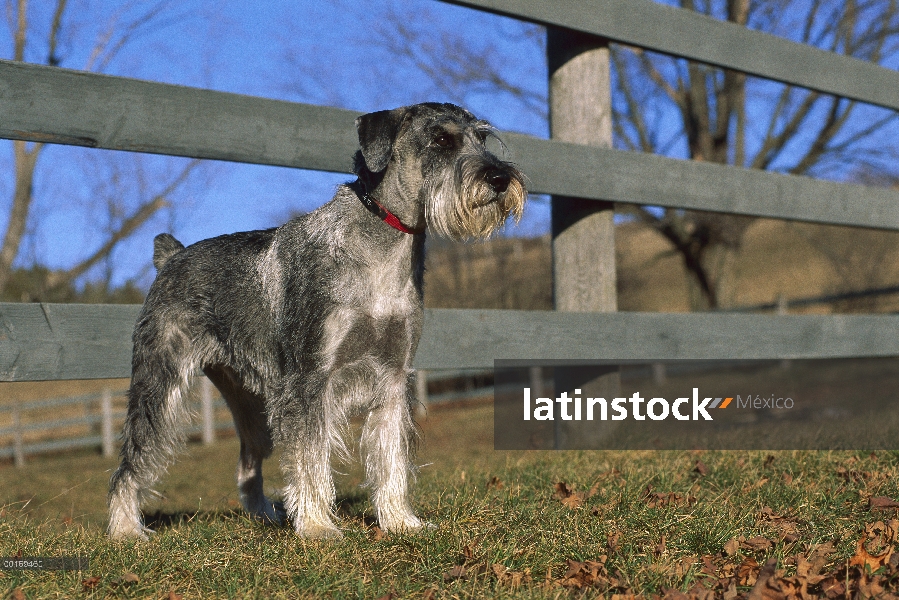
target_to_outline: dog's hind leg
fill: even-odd
[[[120,465],[111,479],[108,499],[109,519],[108,534],[113,538],[134,538],[147,539],[147,534],[152,532],[141,523],[140,505],[152,493],[152,486],[170,463],[184,442],[183,423],[188,417],[184,399],[191,368],[183,345],[167,339],[162,343],[153,335],[154,323],[144,323],[144,328],[136,330],[131,385],[128,393],[129,401],[123,436]]]
[[[367,485],[372,489],[372,501],[379,524],[385,531],[419,530],[423,524],[414,513],[408,499],[409,478],[412,473],[411,455],[416,441],[416,433],[410,405],[414,398],[405,369],[387,375],[382,382],[381,401],[366,417],[361,438],[361,447],[367,478]]]
[[[207,367],[203,371],[222,394],[232,414],[240,440],[241,446],[237,470],[237,479],[240,501],[245,510],[251,515],[267,523],[282,524],[286,516],[282,503],[272,501],[264,495],[263,488],[262,461],[272,455],[273,445],[266,416],[263,398],[243,388],[231,370],[223,367]]]

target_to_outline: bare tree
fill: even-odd
[[[88,56],[80,66],[85,70],[104,72],[134,40],[170,25],[172,3],[168,0],[150,4],[126,3],[113,12],[99,29],[85,27],[85,23],[70,18],[71,9],[67,0],[57,0],[49,12],[40,12],[29,5],[28,0],[7,0],[5,10],[8,24],[13,40],[12,60],[41,63],[51,66],[61,66],[68,61],[67,53],[77,55],[76,46],[86,46],[80,54]],[[114,248],[168,204],[168,198],[186,182],[197,166],[197,161],[191,161],[166,181],[146,182],[135,206],[126,206],[122,198],[110,199],[119,215],[116,226],[105,231],[97,248],[88,256],[64,271],[49,272],[42,283],[32,293],[32,299],[38,299],[62,286],[69,285],[107,257]],[[23,238],[34,217],[35,180],[40,158],[47,148],[46,144],[12,141],[14,182],[6,229],[0,248],[0,294],[6,288],[13,271],[13,265],[20,254]],[[50,5],[38,5],[43,10]],[[91,175],[85,170],[85,178]]]
[[[651,153],[681,145],[681,154],[692,159],[796,174],[843,178],[860,169],[883,173],[891,170],[895,149],[881,145],[884,132],[897,122],[893,111],[858,110],[857,103],[802,89],[750,79],[743,74],[621,47],[614,53],[617,89],[616,134],[622,147]],[[762,31],[793,34],[797,41],[878,63],[895,51],[899,35],[899,15],[895,2],[759,0],[696,1],[682,0],[681,6]],[[664,236],[680,255],[694,283],[694,308],[715,308],[730,289],[733,262],[752,219],[740,216],[640,207],[629,210]],[[679,130],[672,136],[669,123],[656,119],[648,108],[661,99],[666,103],[665,114],[677,115]]]
[[[896,114],[823,94],[750,77],[740,73],[613,44],[613,104],[616,147],[625,149],[794,174],[851,180],[853,172],[895,174],[896,147],[889,141],[895,138]],[[434,92],[465,102],[489,92],[526,114],[546,119],[546,88],[527,88],[499,44],[531,44],[531,57],[545,49],[545,35],[540,27],[521,23],[505,24],[503,34],[474,42],[428,15],[412,20],[399,10],[386,10],[367,44],[379,47],[404,66],[425,76]],[[895,58],[899,45],[899,11],[895,0],[680,0],[680,7],[832,51],[879,63]],[[622,205],[619,209],[635,216],[667,239],[681,259],[691,279],[691,303],[695,309],[714,308],[728,301],[734,262],[752,218],[722,214]],[[389,85],[390,72],[380,72],[382,85]]]

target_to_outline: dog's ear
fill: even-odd
[[[375,112],[358,117],[355,121],[363,158],[366,166],[372,173],[377,173],[385,169],[393,151],[394,143],[399,134],[408,110],[404,107],[395,109]]]

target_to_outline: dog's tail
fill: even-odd
[[[154,239],[153,263],[157,270],[161,270],[165,263],[175,254],[184,249],[184,245],[171,235],[166,233],[157,235]]]

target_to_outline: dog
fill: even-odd
[[[243,509],[262,521],[281,525],[288,518],[299,536],[310,539],[342,537],[333,519],[336,496],[331,467],[331,457],[350,459],[345,435],[349,418],[364,413],[360,447],[377,521],[385,531],[412,531],[424,526],[411,507],[409,491],[417,433],[413,418],[415,403],[412,362],[422,329],[425,230],[459,241],[489,236],[511,216],[519,220],[527,195],[522,172],[487,150],[486,142],[496,130],[464,109],[451,104],[425,103],[367,114],[355,120],[360,146],[354,157],[355,181],[339,186],[330,202],[277,228],[224,235],[185,247],[168,233],[155,237],[153,261],[158,271],[133,332],[132,373],[120,464],[110,481],[108,534],[113,538],[148,538],[139,508],[185,441],[181,424],[189,418],[184,398],[190,375],[200,369],[221,392],[233,416],[241,446],[236,478]],[[282,504],[263,495],[261,464],[277,444],[284,448],[280,464],[285,479]]]

